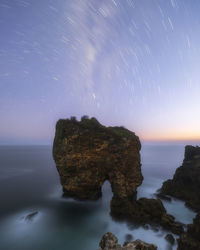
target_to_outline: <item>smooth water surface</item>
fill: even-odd
[[[59,181],[59,177],[52,156],[52,146],[0,146],[0,195],[1,199],[0,214],[0,249],[5,250],[73,250],[97,250],[99,242],[103,234],[109,231],[115,234],[119,239],[120,243],[124,242],[126,234],[131,234],[134,240],[138,238],[147,242],[157,244],[158,249],[176,249],[176,246],[170,247],[164,238],[166,234],[162,229],[157,232],[150,229],[136,228],[132,225],[114,221],[109,214],[112,195],[110,185],[107,181],[102,188],[103,194],[102,198],[95,202],[81,202],[70,199],[62,198],[62,189]],[[172,177],[175,170],[182,163],[184,151],[184,146],[178,145],[143,145],[141,150],[142,162],[142,170],[144,178],[143,184],[138,189],[138,197],[153,197],[157,189],[161,187],[162,181]],[[186,224],[191,222],[195,214],[184,206],[183,202],[174,200],[171,202],[164,202],[167,211],[174,215],[178,220]],[[28,218],[27,216],[34,212],[38,212],[35,216]]]

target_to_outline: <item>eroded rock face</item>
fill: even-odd
[[[131,242],[125,242],[123,246],[122,247],[119,243],[118,245],[118,240],[115,235],[111,234],[113,233],[107,232],[102,238],[100,244],[99,243],[100,249],[98,250],[137,250],[155,250],[158,248],[155,245],[146,243],[140,240],[138,240]]]
[[[187,205],[197,211],[199,211],[200,209],[200,147],[186,146],[185,149],[185,155],[183,163],[176,171],[174,175],[172,180],[168,180],[164,182],[160,191],[161,195],[170,195],[175,197],[181,199],[185,200]]]
[[[145,224],[147,223],[160,225],[176,234],[182,233],[183,229],[180,223],[175,222],[174,217],[167,214],[161,200],[157,199],[150,199],[142,198],[138,200],[136,196],[137,188],[142,182],[143,178],[141,172],[140,154],[139,152],[141,147],[139,139],[134,133],[122,127],[106,127],[102,125],[94,118],[89,119],[84,116],[79,122],[74,118],[58,121],[56,127],[56,133],[53,148],[53,156],[59,173],[64,195],[73,197],[79,199],[88,199],[92,200],[97,199],[101,196],[101,188],[105,180],[108,180],[111,184],[113,195],[111,203],[111,215],[118,219],[122,218],[140,224]]]
[[[193,219],[193,224],[188,225],[188,229],[186,233],[182,234],[178,240],[178,250],[200,250],[200,211],[196,216],[194,220]]]
[[[74,118],[62,120],[59,120],[56,125],[56,131],[53,148],[53,155],[60,177],[61,183],[63,187],[63,191],[65,195],[80,199],[88,199],[92,200],[101,197],[101,188],[105,180],[109,180],[115,198],[136,200],[136,189],[142,182],[143,178],[141,172],[140,154],[139,152],[141,148],[139,138],[132,132],[122,127],[106,127],[102,125],[94,118],[88,119],[87,117],[83,117],[80,122]]]

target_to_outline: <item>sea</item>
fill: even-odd
[[[117,236],[121,245],[128,238],[133,240],[140,239],[148,243],[153,243],[157,245],[159,250],[168,250],[177,248],[177,244],[171,245],[166,241],[165,237],[168,232],[161,229],[156,230],[148,225],[144,227],[137,227],[136,225],[121,221],[115,221],[110,215],[110,201],[112,197],[112,192],[109,182],[105,182],[102,188],[102,198],[97,201],[77,201],[70,198],[63,198],[61,186],[58,173],[52,155],[52,146],[37,146],[0,146],[0,250],[98,250],[101,237],[107,232],[112,232]],[[153,198],[156,192],[161,186],[163,181],[173,177],[176,168],[180,166],[184,157],[184,144],[173,144],[143,143],[141,151],[142,171],[144,178],[142,185],[138,189],[138,198],[143,197]],[[177,220],[185,224],[191,223],[195,215],[193,211],[184,206],[184,202],[174,199],[171,201],[162,201],[168,213],[172,214]]]

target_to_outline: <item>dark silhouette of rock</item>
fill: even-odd
[[[142,250],[156,250],[157,248],[158,247],[152,244],[148,244],[140,240],[138,240],[131,242],[125,242],[123,246],[122,247],[119,243],[118,245],[118,240],[115,235],[111,234],[113,233],[107,232],[102,238],[99,245],[100,246],[100,250],[137,250],[135,249]]]
[[[148,224],[144,224],[143,227],[146,231],[147,230],[151,228],[150,227]]]
[[[172,246],[175,242],[175,240],[172,234],[167,234],[165,237],[165,238]]]
[[[133,239],[133,235],[131,234],[126,234],[125,237],[125,241],[128,242],[132,241]]]
[[[29,214],[25,217],[25,220],[30,221],[32,221],[38,213],[38,211],[34,211],[36,212],[33,212]]]
[[[200,250],[200,211],[196,216],[194,220],[193,219],[193,224],[188,225],[188,227],[187,232],[182,234],[178,240],[178,250]]]
[[[186,146],[185,149],[185,155],[183,163],[176,171],[174,175],[172,180],[168,180],[164,182],[160,191],[161,195],[170,195],[175,197],[186,201],[186,205],[192,208],[197,211],[199,211],[200,209],[200,147],[196,146],[197,147],[191,146]]]
[[[142,182],[143,178],[141,172],[140,153],[141,145],[138,137],[132,132],[122,127],[106,127],[102,125],[94,118],[89,119],[86,115],[78,122],[74,116],[71,119],[59,120],[56,125],[56,132],[53,147],[53,156],[59,173],[64,195],[73,197],[79,199],[88,199],[93,200],[98,199],[101,195],[101,188],[106,179],[111,183],[111,185],[114,197],[124,199],[136,199],[136,189]]]
[[[167,213],[160,199],[154,199],[140,198],[139,200],[133,201],[127,200],[117,199],[114,197],[111,202],[111,215],[116,219],[128,220],[141,225],[149,224],[154,225],[160,225],[165,229],[169,230],[176,234],[181,234],[183,231],[183,227],[181,223],[175,221],[174,217],[171,215],[167,214]]]

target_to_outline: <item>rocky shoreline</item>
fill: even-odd
[[[160,190],[158,195],[164,199],[169,196],[175,197],[185,201],[185,205],[197,212],[198,212],[192,224],[187,225],[187,231],[181,234],[178,240],[178,250],[200,250],[200,147],[196,146],[187,145],[185,148],[185,153],[183,163],[180,167],[176,169],[173,179],[165,181],[162,186]]]

